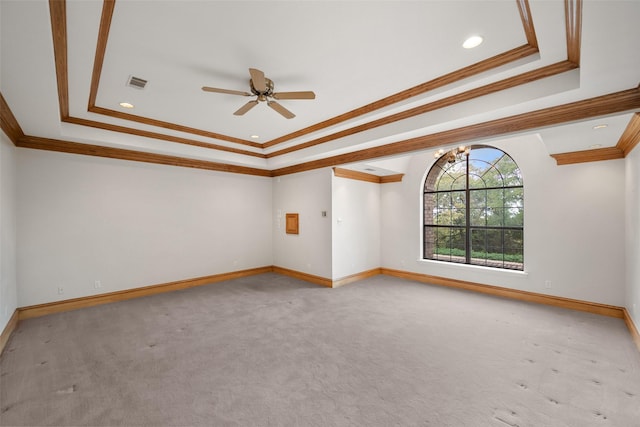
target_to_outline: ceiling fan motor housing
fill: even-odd
[[[273,96],[273,92],[274,86],[273,81],[267,78],[265,78],[265,82],[266,90],[262,92],[258,91],[254,86],[253,80],[251,78],[250,81],[250,86],[251,92],[255,95],[259,96],[260,100],[264,100],[263,96],[264,97],[271,97]]]

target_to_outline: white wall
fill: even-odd
[[[273,257],[275,266],[281,267],[325,278],[332,278],[331,209],[331,169],[327,168],[294,174],[273,178]],[[285,233],[285,213],[299,213],[299,235]],[[322,211],[327,211],[327,216],[322,218]]]
[[[15,186],[16,182],[14,162],[16,149],[4,133],[0,132],[0,332],[3,331],[18,305],[17,290],[16,259],[16,199]]]
[[[624,159],[563,166],[557,166],[536,134],[529,136],[487,143],[502,149],[512,156],[521,168],[525,187],[525,273],[521,273],[431,261],[422,261],[420,244],[421,228],[421,194],[424,176],[434,162],[433,151],[413,155],[401,185],[382,186],[382,267],[439,276],[619,306],[624,305],[625,257],[625,220]],[[551,280],[551,289],[545,288],[545,280]]]
[[[637,327],[640,328],[640,147],[638,146],[625,158],[626,168],[626,258],[627,262],[626,267],[626,297],[625,304],[628,311],[631,315]]]
[[[252,268],[272,265],[271,202],[271,178],[257,177],[34,150],[19,149],[17,154],[18,194],[17,210],[19,243],[17,268],[19,280],[18,303],[22,306],[91,295]],[[102,288],[94,289],[96,279],[101,282]],[[58,294],[58,287],[64,288],[64,294]]]
[[[332,176],[332,190],[333,222],[332,237],[333,279],[338,279],[380,267],[380,232],[381,228],[380,217],[380,184]]]

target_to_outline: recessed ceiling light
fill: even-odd
[[[588,147],[591,149],[595,149],[600,148],[603,146],[600,144],[593,144]]]
[[[249,136],[253,139],[259,139],[259,135],[254,134],[254,135]]]
[[[464,49],[470,49],[478,46],[483,42],[483,38],[480,36],[475,35],[477,36],[472,36],[466,39],[462,45]]]
[[[602,129],[608,127],[608,125],[606,124],[598,124],[600,125],[593,126],[594,131],[595,130]]]
[[[134,108],[134,105],[130,103],[126,102],[123,102],[119,103],[120,106],[124,108]]]

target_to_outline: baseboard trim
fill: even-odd
[[[351,275],[338,279],[332,281],[332,287],[334,288],[355,282],[361,280],[381,274],[381,268],[375,268],[370,270],[365,271]]]
[[[326,278],[305,273],[277,266],[273,266],[272,271],[276,273],[292,277],[298,279],[302,280],[322,286],[332,288],[333,284],[332,280]]]
[[[16,328],[18,324],[19,316],[19,312],[17,308],[11,317],[0,335],[0,355],[1,355],[11,335]]]
[[[275,266],[273,268],[273,272],[285,275],[329,288],[334,288],[381,274],[381,268],[376,268],[361,272],[338,279],[334,280],[318,276],[312,275],[298,271]]]
[[[413,280],[425,283],[472,291],[507,298],[581,311],[617,318],[624,318],[623,308],[609,305],[542,294],[526,291],[512,289],[442,277],[383,268],[381,270],[382,274]]]
[[[67,311],[99,305],[162,293],[175,291],[243,277],[272,272],[273,268],[270,266],[256,268],[189,279],[120,291],[42,304],[18,308],[18,319],[22,320]]]
[[[0,335],[0,356],[11,335],[21,320],[67,311],[184,289],[244,277],[272,272],[292,277],[329,288],[338,287],[381,274],[412,280],[424,283],[482,293],[500,297],[553,306],[623,319],[639,351],[640,351],[640,334],[627,308],[513,289],[442,277],[385,268],[376,268],[334,280],[275,266],[265,266],[256,268],[195,278],[121,291],[17,308]]]
[[[640,334],[638,329],[634,322],[634,321],[627,309],[623,308],[624,321],[631,334],[632,338],[639,352],[640,350]]]

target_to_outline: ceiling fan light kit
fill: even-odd
[[[284,100],[315,99],[315,93],[311,91],[281,92],[278,93],[274,92],[274,84],[272,80],[265,77],[263,72],[254,68],[250,68],[249,71],[251,77],[249,81],[250,88],[250,92],[209,87],[203,86],[202,91],[244,96],[257,96],[255,100],[250,101],[232,114],[240,116],[246,113],[260,102],[266,102],[269,107],[283,116],[288,119],[295,117],[293,113],[277,102],[273,99]]]

